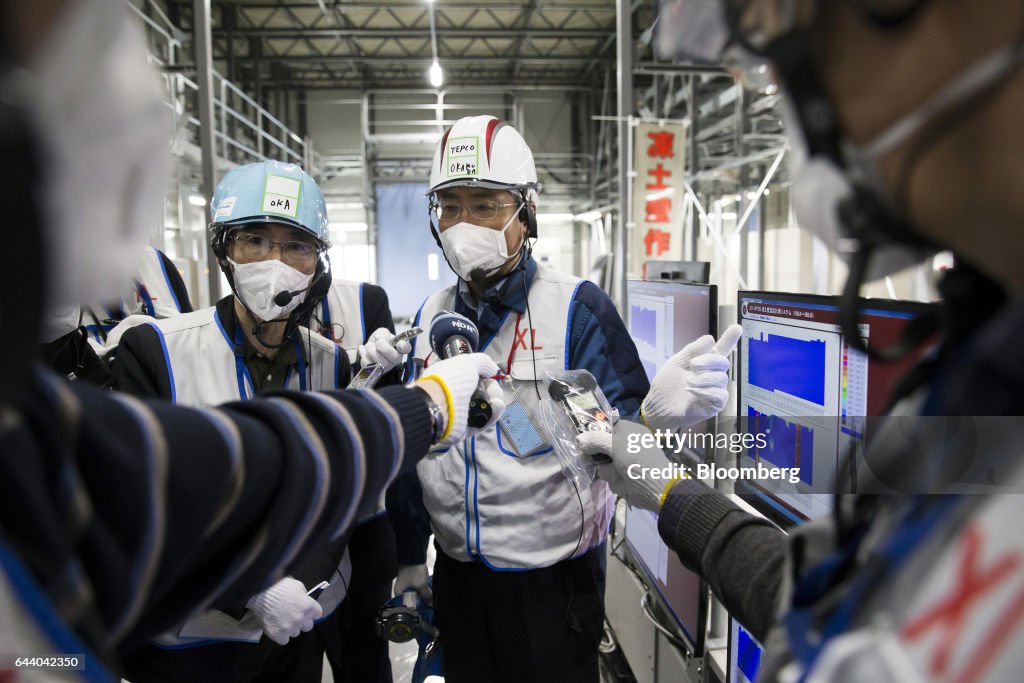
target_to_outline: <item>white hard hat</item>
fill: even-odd
[[[478,186],[496,189],[521,190],[533,198],[540,189],[532,153],[522,136],[511,126],[491,115],[460,118],[444,134],[435,152],[431,169],[429,193],[451,186]]]

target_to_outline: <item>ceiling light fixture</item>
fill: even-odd
[[[443,85],[443,73],[440,65],[437,59],[435,58],[432,63],[429,70],[429,82],[433,87],[438,88]]]
[[[443,84],[443,72],[438,59],[436,28],[434,10],[434,4],[433,0],[427,0],[429,6],[428,10],[430,26],[431,41],[433,60],[428,71],[428,76],[431,86],[435,88],[440,88]]]

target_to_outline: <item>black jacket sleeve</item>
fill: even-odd
[[[388,298],[385,290],[377,285],[364,283],[362,287],[362,297],[364,317],[364,327],[367,337],[376,330],[383,327],[394,333],[395,328]],[[386,373],[377,383],[378,387],[401,384],[403,377],[403,366],[402,365]],[[366,337],[361,342],[366,343]]]
[[[397,478],[387,491],[385,500],[388,516],[395,534],[397,559],[399,565],[412,565],[425,564],[428,544],[431,533],[430,518],[423,501],[422,487],[416,472],[412,471]]]
[[[112,370],[112,385],[114,389],[143,398],[161,398],[170,401],[172,394],[171,380],[159,335],[149,324],[143,324],[126,331],[123,335],[117,347]]]
[[[175,626],[207,604],[234,601],[256,593],[294,569],[329,542],[340,538],[356,523],[355,513],[365,496],[379,497],[395,468],[407,472],[428,450],[432,423],[421,391],[397,386],[377,392],[280,392],[269,398],[227,404],[217,409],[191,409],[70,384],[41,372],[30,394],[22,397],[0,438],[0,514],[3,545],[13,548],[69,625],[106,661],[117,667],[112,650],[126,651]]]
[[[787,545],[784,533],[765,520],[743,511],[724,495],[696,481],[682,480],[671,489],[659,514],[658,525],[660,534],[667,545],[678,554],[683,564],[704,578],[727,610],[762,643],[775,620]]]

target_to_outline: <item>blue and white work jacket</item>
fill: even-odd
[[[477,560],[496,570],[520,570],[546,567],[586,552],[604,541],[610,522],[613,497],[604,481],[580,487],[567,478],[549,442],[520,454],[497,426],[446,451],[432,452],[416,467],[435,540],[447,555],[459,561]],[[649,386],[633,342],[608,297],[594,284],[538,264],[530,257],[522,270],[515,271],[503,282],[499,302],[486,305],[478,312],[468,306],[455,285],[429,296],[420,309],[416,324],[427,327],[438,310],[454,310],[476,322],[481,334],[480,347],[511,379],[511,393],[506,389],[506,403],[515,396],[531,414],[547,372],[584,368],[593,373],[610,403],[624,415],[635,414]],[[412,356],[422,360],[427,368],[437,359],[421,337],[414,346]],[[407,563],[411,551],[399,547],[399,562]],[[400,546],[408,539],[399,531]]]

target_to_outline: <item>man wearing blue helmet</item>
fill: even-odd
[[[141,395],[155,395],[181,402],[209,404],[232,398],[242,400],[269,388],[311,389],[326,385],[344,387],[351,371],[347,357],[334,345],[298,325],[321,300],[331,283],[326,206],[315,181],[295,165],[266,161],[232,169],[219,184],[211,204],[211,246],[234,293],[208,309],[177,319],[143,325],[122,334],[115,370],[115,387]],[[212,373],[200,372],[196,363],[213,368]]]
[[[122,333],[114,368],[114,387],[142,396],[156,396],[182,404],[211,405],[252,396],[271,389],[321,390],[343,388],[351,377],[349,359],[339,346],[299,325],[319,303],[331,284],[326,206],[316,181],[296,166],[273,160],[236,167],[219,183],[211,203],[211,245],[234,292],[209,308],[169,320],[147,321]],[[309,633],[315,621],[328,619],[346,596],[353,566],[343,537],[323,551],[322,555],[261,593],[237,605],[218,605],[237,618],[248,608],[255,621],[224,628],[222,611],[208,612],[165,635],[126,662],[134,680],[247,680],[260,672],[295,681],[319,681],[324,649],[320,634]],[[338,659],[336,630],[323,633],[334,662]],[[307,596],[307,591],[323,579],[332,585],[317,598]],[[360,518],[367,518],[374,510],[360,510]]]
[[[38,366],[41,313],[111,299],[124,290],[148,231],[158,223],[167,177],[165,160],[171,133],[156,77],[150,67],[139,25],[116,0],[57,0],[53,2],[0,3],[0,176],[11,197],[2,225],[12,238],[0,253],[0,555],[0,642],[5,653],[80,653],[68,658],[78,671],[5,673],[3,679],[118,681],[125,661],[159,633],[178,632],[186,619],[209,606],[240,603],[302,567],[328,543],[350,531],[364,506],[374,508],[388,483],[423,457],[431,443],[460,440],[466,433],[470,399],[481,377],[494,376],[498,367],[480,353],[438,363],[412,387],[386,387],[376,391],[275,391],[271,396],[201,408],[143,399],[67,381]],[[179,404],[219,377],[198,376],[194,387],[172,382]],[[180,359],[180,345],[169,344],[167,358]],[[232,342],[215,328],[232,361]],[[190,313],[200,335],[201,319]]]

